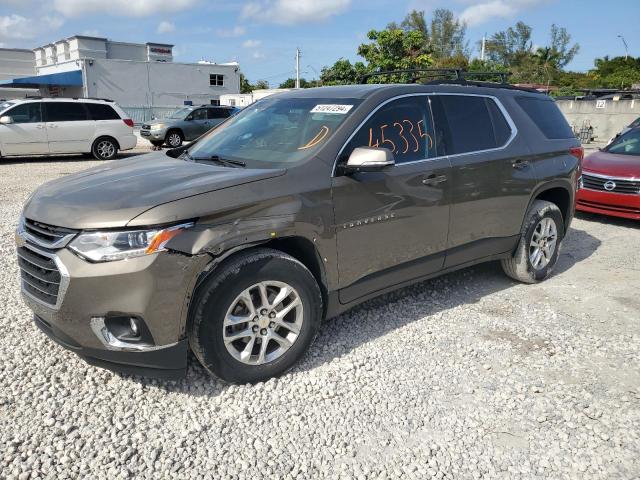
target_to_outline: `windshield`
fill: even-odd
[[[629,155],[640,156],[640,129],[634,129],[619,137],[604,149],[606,152],[614,154]]]
[[[166,118],[175,119],[183,119],[190,113],[191,113],[192,109],[188,108],[182,108],[173,113],[169,116]]]
[[[14,102],[6,101],[0,101],[0,112],[2,112],[15,104]]]
[[[190,156],[197,160],[205,160],[213,156],[245,162],[249,167],[260,168],[279,168],[288,166],[311,158],[353,111],[355,106],[361,102],[357,99],[299,98],[286,98],[268,97],[246,108],[214,130],[188,150]]]

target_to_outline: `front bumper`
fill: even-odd
[[[187,358],[186,321],[189,300],[198,276],[208,261],[208,256],[189,256],[177,253],[167,252],[115,262],[91,263],[79,258],[66,248],[48,253],[55,257],[56,263],[64,267],[63,277],[65,288],[60,292],[55,305],[49,304],[29,293],[23,284],[22,292],[24,300],[34,313],[38,327],[59,344],[83,357],[89,363],[120,372],[165,378],[181,377],[186,372]],[[150,341],[140,348],[109,344],[91,327],[95,318],[113,318],[125,316],[140,319],[150,335]]]
[[[141,137],[146,139],[150,141],[164,141],[166,134],[167,130],[168,129],[164,128],[159,130],[153,130],[141,129],[140,132]]]
[[[640,194],[633,195],[607,192],[582,188],[578,190],[576,197],[576,210],[586,212],[612,216],[629,219],[640,220]]]

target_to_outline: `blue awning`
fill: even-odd
[[[38,88],[41,86],[83,86],[82,70],[71,71],[26,77],[16,78],[9,80],[0,81],[0,88]]]

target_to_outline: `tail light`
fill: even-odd
[[[132,119],[123,119],[123,122],[128,126],[132,128],[134,127],[134,123]]]
[[[580,147],[574,147],[569,150],[570,155],[571,155],[578,159],[578,175],[577,173],[578,178],[576,186],[576,191],[583,188],[582,171],[582,166],[584,155],[584,149],[581,145]]]

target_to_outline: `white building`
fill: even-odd
[[[221,105],[241,107],[245,107],[262,98],[278,93],[289,91],[291,89],[258,89],[246,94],[242,94],[238,93],[234,94],[227,94],[221,95],[220,100]]]
[[[0,82],[12,79],[19,76],[24,76],[35,75],[35,58],[33,50],[0,48]],[[0,99],[8,99],[24,97],[24,96],[38,94],[37,90],[24,88],[2,88],[0,84]]]
[[[189,104],[218,104],[221,95],[240,92],[239,64],[189,63],[173,63],[173,45],[154,43],[141,44],[111,41],[105,38],[82,36],[74,36],[33,50],[34,62],[30,76],[0,81],[0,88],[36,88],[41,96],[92,97],[112,99],[124,107],[168,107]]]

